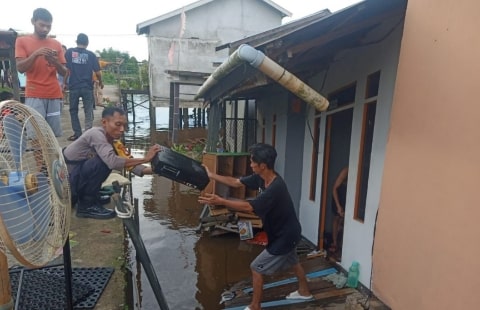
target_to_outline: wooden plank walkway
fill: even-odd
[[[338,272],[338,266],[322,257],[317,257],[312,259],[307,259],[303,258],[301,262],[309,279],[309,287],[314,298],[308,301],[298,300],[286,300],[285,296],[298,288],[296,281],[289,280],[295,275],[291,272],[274,276],[265,277],[264,292],[262,302],[262,309],[331,309],[346,309],[346,301],[349,296],[352,301],[364,297],[358,290],[350,288],[336,288],[334,284],[324,279],[323,276],[308,276],[324,270],[325,275]],[[250,303],[252,291],[251,288],[251,280],[244,280],[234,285],[230,290],[236,294],[234,299],[225,302],[225,309],[234,310],[243,310]],[[385,310],[390,309],[373,296],[370,300],[370,309]],[[364,309],[362,308],[351,308],[354,309]],[[329,271],[333,268],[335,270]]]

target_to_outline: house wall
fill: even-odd
[[[390,114],[402,31],[402,24],[397,22],[401,19],[401,15],[393,23],[389,23],[378,31],[386,33],[395,26],[395,29],[388,37],[379,43],[345,51],[337,55],[336,60],[331,64],[326,77],[324,89],[319,89],[323,82],[326,72],[321,72],[308,83],[323,94],[328,94],[356,81],[356,95],[354,107],[350,148],[348,182],[342,255],[341,266],[347,270],[354,259],[360,263],[360,282],[370,288],[372,247],[382,179],[385,149],[387,141],[387,133],[389,129]],[[304,133],[305,139],[303,157],[303,169],[302,188],[300,206],[300,217],[304,236],[316,245],[318,239],[322,184],[325,135],[327,112],[321,116],[316,193],[315,201],[309,199],[311,164],[311,157],[313,146],[310,130],[313,128],[315,111],[311,108],[307,111],[309,124],[304,124]],[[371,101],[365,99],[366,80],[368,75],[381,70],[380,86],[377,98],[377,108],[373,141],[366,208],[365,219],[363,223],[354,219],[354,205],[361,136],[362,120],[364,104]],[[330,209],[329,203],[326,208]]]
[[[186,23],[183,38],[216,39],[225,43],[240,39],[263,31],[268,30],[281,24],[282,17],[281,13],[262,1],[256,0],[215,0],[185,12],[186,18]],[[156,36],[173,39],[178,38],[180,27],[180,15],[178,15],[150,26],[150,36]]]
[[[303,140],[304,142],[303,132],[296,129],[304,126],[305,120],[305,105],[300,112],[292,112],[291,95],[284,88],[279,88],[271,92],[268,97],[260,98],[257,102],[257,110],[260,115],[259,121],[261,121],[261,117],[266,116],[266,126],[265,143],[272,144],[273,128],[273,115],[276,114],[276,139],[275,148],[278,154],[275,166],[275,170],[285,181],[293,202],[298,214],[300,202],[301,188],[302,184],[298,181],[302,178]],[[261,129],[257,133],[257,141],[261,141]]]
[[[287,143],[286,138],[287,124],[287,93],[283,91],[273,92],[267,97],[257,98],[257,112],[265,118],[265,143],[272,145],[273,133],[273,115],[276,114],[276,139],[275,148],[278,154],[285,154],[286,146]],[[277,156],[275,167],[275,169],[285,180],[285,174],[284,176],[286,159],[283,155]],[[261,142],[261,133],[259,129],[257,133],[257,141]]]
[[[183,37],[179,38],[181,23],[180,14],[152,25],[148,37],[148,42],[150,70],[150,89],[153,106],[168,106],[168,99],[170,95],[170,83],[173,79],[165,70],[171,70],[201,72],[210,74],[215,68],[213,62],[222,63],[228,56],[228,48],[215,52],[217,46],[243,38],[281,25],[282,14],[260,0],[216,0],[185,12],[186,19]],[[199,86],[181,86],[180,91],[182,100],[191,100],[193,96],[185,94],[195,94]],[[169,50],[172,55],[169,60]]]
[[[296,109],[293,95],[289,94],[287,97],[288,101],[286,108],[287,120],[286,135],[286,139],[277,139],[277,144],[281,141],[285,141],[284,150],[285,148],[284,177],[297,212],[297,216],[299,214],[301,193],[302,191],[302,182],[298,182],[298,180],[302,179],[303,161],[301,160],[303,157],[303,147],[305,138],[302,131],[298,130],[291,130],[295,128],[301,128],[304,126],[306,118],[306,104],[302,103],[300,111]]]
[[[170,94],[170,83],[175,81],[166,70],[177,70],[199,72],[212,72],[212,62],[216,59],[213,52],[219,41],[212,41],[193,39],[184,39],[173,41],[169,39],[159,37],[154,39],[149,39],[149,52],[150,56],[149,69],[150,89],[152,100],[152,105],[157,106],[168,107]],[[196,94],[197,87],[181,85],[180,91],[182,99],[192,99],[192,95],[185,94]],[[173,43],[174,54],[172,63],[169,62],[168,53]]]
[[[480,106],[478,102],[480,41],[477,36],[480,17],[480,2],[473,0],[458,1],[454,0],[409,0],[408,4],[386,154],[374,251],[373,292],[393,309],[479,309],[477,294],[480,284],[478,273],[480,269],[480,249],[478,245],[480,233],[480,198],[478,187],[480,183],[480,135],[479,124]]]

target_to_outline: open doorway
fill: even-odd
[[[335,181],[344,167],[348,167],[353,114],[353,108],[350,108],[328,115],[325,134],[325,154],[323,166],[322,194],[320,218],[320,229],[319,236],[323,236],[320,241],[320,246],[328,250],[330,256],[339,261],[341,260],[344,222],[342,215],[336,212],[336,205],[334,201],[332,192],[334,187]],[[343,184],[343,193],[339,191],[340,200],[344,200],[346,196],[346,184]],[[334,240],[334,233],[337,236],[335,249],[332,247]]]

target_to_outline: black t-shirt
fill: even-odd
[[[301,238],[301,227],[296,215],[293,202],[291,198],[284,180],[278,175],[272,182],[269,187],[265,189],[264,181],[258,174],[254,174],[241,178],[240,181],[246,186],[251,189],[260,191],[258,195],[254,200],[250,201],[255,213],[262,219],[263,224],[263,228],[268,237],[268,242],[267,249],[270,254],[275,255],[285,254],[295,248]]]
[[[71,48],[66,51],[65,56],[67,63],[67,67],[70,71],[68,84],[70,89],[76,90],[82,88],[93,89],[93,73],[100,71],[100,66],[97,58],[94,53],[84,48],[74,47],[76,48]]]

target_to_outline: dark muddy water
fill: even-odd
[[[210,310],[223,309],[223,305],[219,304],[220,296],[224,289],[233,284],[250,276],[249,265],[251,261],[263,248],[256,245],[251,245],[239,240],[238,235],[234,234],[212,237],[206,232],[200,234],[196,232],[202,207],[197,201],[199,192],[165,178],[156,175],[140,178],[134,178],[132,187],[133,197],[139,199],[140,232],[154,266],[156,273],[170,309],[205,309]],[[132,260],[131,264],[135,278],[140,279],[134,294],[137,305],[135,309],[159,309],[155,296],[143,271],[138,272],[135,262]]]
[[[138,199],[139,210],[140,232],[157,275],[168,305],[171,310],[181,310],[204,309],[208,310],[223,309],[223,305],[218,305],[224,288],[250,276],[249,264],[263,247],[240,241],[237,234],[210,237],[207,232],[198,234],[196,230],[199,224],[199,217],[203,207],[197,201],[199,192],[157,175],[134,178],[132,186],[133,197]],[[146,97],[139,96],[133,99],[138,104],[135,109],[135,121],[129,112],[130,127],[125,137],[134,157],[143,157],[144,151],[150,147],[150,125]],[[138,270],[134,256],[129,264],[137,284],[133,294],[137,309],[155,310],[159,308],[149,282],[142,269]],[[156,128],[168,127],[168,112],[157,109]]]

